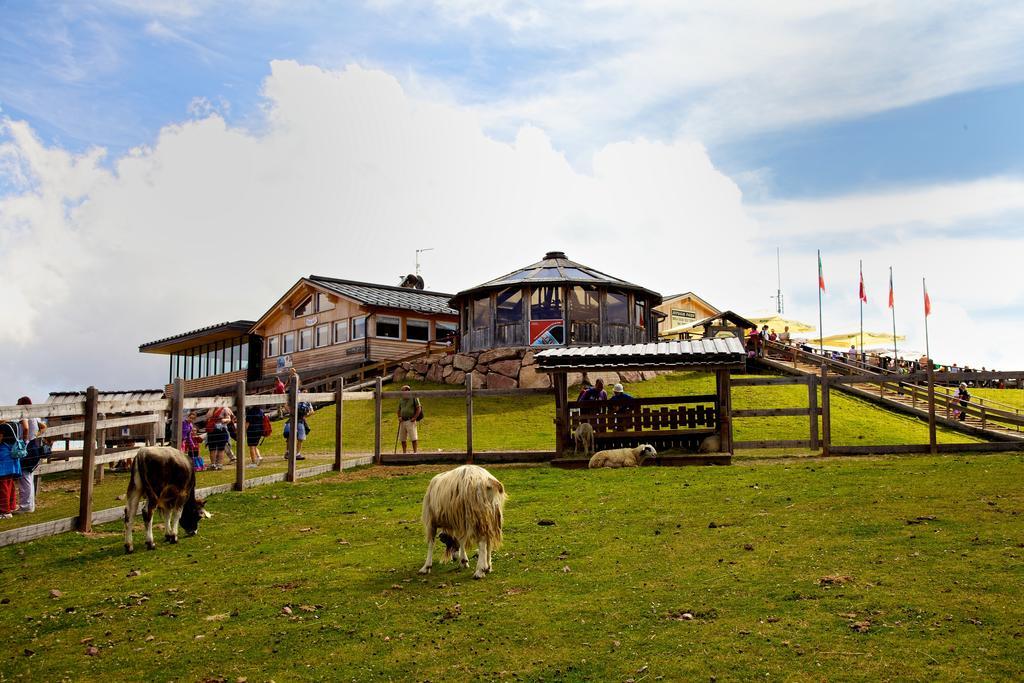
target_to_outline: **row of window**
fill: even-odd
[[[270,358],[307,350],[364,339],[367,335],[367,316],[362,316],[319,325],[268,337],[266,343],[266,357]],[[395,316],[376,316],[374,337],[402,340],[402,318]],[[405,341],[425,342],[431,341],[431,324],[429,320],[419,319],[405,319]],[[443,340],[455,334],[457,327],[457,323],[437,321],[434,325],[435,331],[433,339]]]
[[[240,337],[199,346],[170,355],[170,381],[177,379],[197,379],[247,369],[249,358],[249,343],[247,337]]]
[[[602,291],[593,286],[568,287],[568,311],[572,321],[599,323],[601,318],[602,296],[604,300],[604,321],[610,325],[633,325],[646,328],[647,308],[646,302],[634,297],[632,321],[630,315],[630,297],[627,293],[610,290]],[[565,318],[566,306],[563,300],[566,291],[560,286],[541,286],[533,288],[530,297],[530,319],[536,321],[561,320]],[[523,290],[518,288],[508,288],[495,294],[494,321],[499,325],[523,322],[525,310]],[[472,328],[477,329],[488,328],[492,323],[491,294],[483,294],[472,302]],[[463,320],[470,320],[469,310],[463,312]]]

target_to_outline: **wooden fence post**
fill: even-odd
[[[716,385],[718,400],[718,412],[720,443],[720,452],[734,453],[733,419],[731,413],[731,372],[727,370],[716,370]]]
[[[289,384],[288,393],[288,403],[290,412],[289,419],[289,436],[287,442],[287,466],[286,481],[291,482],[296,482],[296,473],[298,449],[298,436],[297,438],[299,417],[298,412],[298,377],[293,375]]]
[[[184,409],[184,381],[181,379],[176,379],[174,383],[172,408],[171,413],[171,445],[180,450],[182,446],[182,426],[185,418]]]
[[[566,447],[566,434],[568,427],[567,384],[567,375],[563,372],[552,373],[552,384],[555,395],[555,416],[554,420],[556,431],[556,457],[562,458]]]
[[[90,386],[87,390],[84,411],[85,425],[84,425],[79,514],[78,519],[78,531],[83,532],[89,532],[92,528],[91,514],[94,485],[94,473],[96,449],[98,410],[97,412],[98,392],[94,386]]]
[[[106,429],[102,429],[97,432],[96,456],[100,456],[105,455],[106,451]],[[104,464],[100,463],[95,466],[94,483],[102,483],[104,476]],[[98,419],[105,419],[107,415],[98,415]]]
[[[238,380],[236,387],[236,399],[235,403],[236,431],[237,436],[236,443],[237,449],[235,465],[235,475],[234,490],[239,491],[244,490],[245,468],[248,457],[246,419],[246,380]]]
[[[818,398],[818,378],[814,375],[808,375],[808,405],[810,417],[809,420],[809,430],[810,449],[814,451],[819,450],[819,421]]]
[[[928,416],[929,436],[929,452],[933,455],[937,455],[936,416],[934,374],[934,363],[929,359],[928,362],[928,396],[929,412]]]
[[[344,379],[339,379],[336,390],[336,409],[335,432],[335,455],[333,469],[338,472],[342,472],[343,448],[343,393]]]
[[[467,450],[467,463],[471,464],[474,462],[473,439],[473,379],[475,374],[472,370],[465,375],[466,393],[466,428]]]
[[[381,465],[381,443],[382,421],[382,377],[377,377],[375,382],[374,395],[375,406],[374,413],[374,464]]]
[[[830,456],[831,437],[829,383],[827,372],[827,366],[823,364],[821,367],[821,405],[822,417],[822,456]]]

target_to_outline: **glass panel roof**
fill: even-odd
[[[595,280],[599,279],[592,274],[579,268],[569,267],[564,267],[562,270],[567,278],[574,279],[588,279]]]
[[[562,276],[558,268],[548,267],[539,269],[539,270],[531,275],[530,279],[562,279]]]

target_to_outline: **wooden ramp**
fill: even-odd
[[[928,421],[928,387],[901,380],[899,376],[872,366],[856,366],[796,349],[769,343],[765,357],[755,359],[753,364],[772,371],[796,376],[820,375],[824,363],[828,377],[837,379],[830,387],[873,403],[881,407]],[[936,388],[936,422],[947,428],[982,439],[1005,442],[1024,441],[1024,417],[1019,409],[978,397],[972,398],[963,420],[957,419],[954,412],[958,407],[956,400]],[[843,383],[840,378],[854,375],[877,375],[878,382]],[[964,379],[974,379],[966,374]]]

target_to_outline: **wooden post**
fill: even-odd
[[[289,419],[289,434],[286,447],[287,463],[286,481],[291,482],[296,482],[296,475],[298,447],[298,438],[297,438],[299,418],[298,411],[298,377],[292,376],[288,389],[288,403],[290,412]]]
[[[84,412],[85,424],[83,439],[83,454],[81,474],[80,501],[78,520],[78,531],[83,532],[90,532],[92,528],[92,504],[94,485],[94,473],[96,450],[97,430],[96,426],[98,414],[97,415],[98,390],[91,385],[87,390]]]
[[[936,416],[934,374],[934,365],[930,358],[928,361],[928,395],[929,413],[928,417],[929,435],[929,452],[933,455],[937,455]]]
[[[171,414],[171,445],[180,450],[182,445],[182,426],[185,418],[184,409],[184,382],[181,378],[174,381],[173,400]]]
[[[105,455],[106,447],[105,445],[107,429],[102,429],[97,432],[96,456],[100,456]],[[102,483],[104,475],[104,464],[100,463],[95,466],[94,483]],[[105,419],[106,415],[98,415],[98,419]]]
[[[467,463],[472,464],[474,460],[473,443],[473,378],[475,373],[472,370],[465,375],[466,393],[466,428],[467,450]]]
[[[246,384],[245,380],[238,380],[236,387],[235,415],[237,424],[236,429],[237,438],[236,443],[237,451],[235,465],[235,475],[234,490],[239,491],[244,490],[245,466],[248,457],[246,419]]]
[[[566,447],[566,436],[568,431],[567,376],[565,372],[552,373],[552,384],[555,395],[555,416],[554,420],[556,431],[556,441],[555,445],[556,457],[562,458]]]
[[[344,379],[338,381],[336,392],[336,410],[335,433],[335,456],[333,469],[338,472],[342,471],[343,449],[343,391]]]
[[[375,407],[374,416],[374,464],[381,465],[381,442],[382,420],[382,377],[377,377],[375,382],[374,395]]]
[[[718,398],[718,412],[720,447],[720,452],[734,453],[734,439],[731,412],[731,374],[729,370],[716,370],[716,391]]]
[[[822,440],[821,447],[823,456],[829,456],[831,443],[830,405],[829,382],[827,372],[827,366],[823,364],[821,367],[821,394],[822,426]]]
[[[811,450],[815,451],[819,449],[819,436],[818,383],[816,375],[808,375],[808,404],[810,416],[809,419],[809,437]]]

